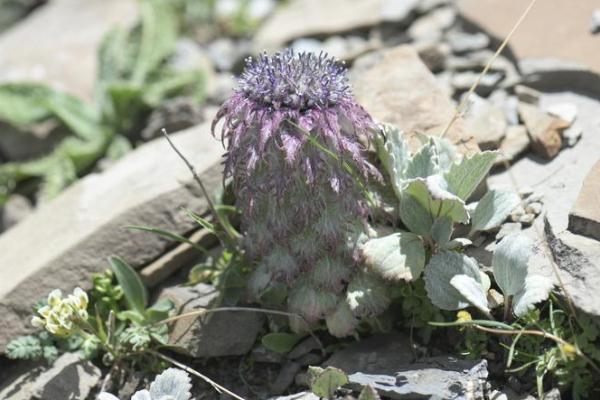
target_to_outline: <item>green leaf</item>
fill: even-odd
[[[327,399],[334,399],[335,391],[342,386],[348,383],[348,377],[342,370],[332,367],[328,367],[324,369],[317,367],[310,366],[308,370],[311,391],[317,396]]]
[[[142,20],[141,27],[141,39],[137,55],[135,59],[132,75],[132,81],[138,83],[146,82],[148,75],[161,63],[170,55],[174,48],[178,33],[178,23],[174,8],[169,0],[145,0],[141,2],[140,11]]]
[[[264,347],[271,351],[281,354],[286,354],[293,349],[296,344],[301,340],[303,336],[294,333],[274,332],[275,333],[270,333],[262,337],[261,342]]]
[[[448,184],[448,190],[457,196],[461,199],[466,201],[472,194],[488,173],[492,166],[497,156],[497,152],[493,151],[485,151],[464,159],[459,163],[452,165],[449,171],[443,175]]]
[[[451,278],[450,283],[467,301],[480,310],[487,314],[490,312],[487,299],[487,295],[482,283],[477,281],[468,275],[460,274]]]
[[[334,336],[339,338],[348,336],[354,333],[358,322],[357,320],[345,299],[341,299],[338,303],[334,312],[327,315],[326,318],[326,323],[329,333]]]
[[[361,392],[358,398],[358,400],[381,400],[381,398],[375,389],[370,385],[366,385]]]
[[[188,244],[193,247],[197,250],[204,254],[208,253],[206,249],[202,247],[188,239],[178,234],[157,228],[138,226],[128,226],[125,228],[134,230],[150,232],[167,238],[176,241],[180,243],[184,243]]]
[[[433,255],[429,263],[426,267],[424,275],[426,289],[429,297],[434,305],[445,310],[457,310],[469,306],[469,302],[465,298],[450,282],[457,275],[466,275],[475,280],[478,284],[482,285],[482,279],[479,269],[475,260],[465,255],[448,251],[442,251]]]
[[[411,181],[406,188],[404,193],[411,196],[434,218],[439,218],[446,217],[455,222],[463,223],[467,223],[469,218],[464,201],[448,191],[445,179],[438,175],[434,175],[426,178],[418,178]]]
[[[399,232],[379,238],[370,239],[363,246],[362,250],[365,257],[365,262],[376,273],[383,278],[394,281],[398,281],[403,280],[408,282],[417,279],[423,271],[425,264],[425,250],[421,238],[413,233],[407,232]]]
[[[131,309],[136,311],[141,314],[144,315],[148,297],[147,290],[138,274],[133,268],[120,258],[112,256],[108,260],[111,268],[115,275],[117,280],[123,291],[125,298]]]
[[[375,143],[377,150],[378,156],[391,179],[391,184],[398,199],[400,199],[404,178],[404,172],[407,164],[410,158],[410,154],[408,146],[403,137],[403,133],[396,126],[389,124],[383,124],[383,129],[385,141],[378,135],[375,138]]]
[[[431,228],[431,238],[441,247],[446,246],[450,240],[453,230],[453,222],[448,218],[437,218]]]
[[[454,163],[457,163],[461,161],[463,157],[457,150],[456,146],[450,141],[444,138],[436,137],[434,136],[429,139],[432,140],[436,150],[438,158],[437,162],[439,171],[442,172],[448,171]]]
[[[170,313],[174,308],[174,304],[169,299],[165,298],[161,298],[145,311],[145,323],[154,323],[162,320],[168,318]]]
[[[438,157],[435,145],[431,139],[428,143],[421,147],[421,149],[411,158],[406,167],[405,176],[406,179],[423,178],[436,174],[438,171]]]
[[[401,197],[399,213],[402,222],[411,232],[421,236],[428,236],[435,218],[411,195],[406,194]]]
[[[528,263],[533,246],[533,241],[526,236],[521,234],[511,234],[502,239],[496,247],[493,255],[492,264],[494,277],[496,282],[506,297],[515,295],[524,289],[526,276],[527,278]]]
[[[481,198],[471,216],[472,224],[471,229],[471,233],[478,231],[486,231],[498,227],[510,214],[515,207],[520,203],[520,199],[518,195],[512,191],[494,190],[490,190]]]
[[[65,93],[57,92],[52,92],[45,100],[49,110],[75,134],[82,139],[89,140],[95,139],[106,134],[100,122],[98,113],[89,105],[78,99]]]
[[[22,336],[12,340],[7,344],[6,351],[7,357],[11,359],[37,359],[43,356],[43,351],[41,343],[39,338],[35,336],[27,335],[29,336]]]
[[[39,122],[50,117],[51,113],[47,106],[45,100],[53,90],[42,84],[32,83],[6,83],[0,85],[0,120],[7,122],[12,125],[17,127],[21,127]]]

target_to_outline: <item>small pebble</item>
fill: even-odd
[[[575,120],[577,116],[578,112],[576,104],[570,103],[558,103],[547,107],[545,111],[551,115],[560,118],[565,121],[571,126]]]
[[[531,225],[535,219],[535,215],[533,214],[524,214],[517,220],[520,222],[526,225]]]
[[[541,213],[543,208],[543,204],[538,202],[531,202],[526,208],[526,212],[529,213],[533,214],[538,215]]]
[[[594,34],[600,33],[600,9],[595,9],[592,13],[590,28],[591,33]]]
[[[534,193],[534,189],[530,186],[524,186],[519,190],[519,194],[522,198],[526,198],[530,196]]]

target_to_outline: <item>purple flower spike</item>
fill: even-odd
[[[363,226],[367,216],[366,202],[358,180],[365,181],[371,177],[380,178],[378,171],[366,160],[359,136],[369,140],[377,128],[371,116],[353,99],[344,67],[325,54],[299,53],[287,50],[270,56],[262,54],[256,59],[248,59],[237,90],[221,107],[213,123],[213,134],[218,123],[222,120],[221,139],[226,144],[225,177],[233,179],[233,188],[241,211],[247,256],[259,264],[250,286],[257,299],[274,285],[283,284],[288,288],[288,308],[312,322],[335,315],[336,321],[343,315],[352,316],[352,321],[342,321],[343,329],[329,328],[338,335],[350,334],[355,320],[350,312],[339,312],[347,309],[345,290],[358,270],[353,251],[346,246],[350,227]]]

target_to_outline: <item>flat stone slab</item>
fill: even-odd
[[[404,45],[368,54],[357,59],[351,71],[351,83],[357,100],[377,121],[392,123],[400,127],[404,132],[413,151],[422,146],[416,134],[434,135],[439,136],[454,115],[455,107],[439,85],[434,76],[420,59],[417,52],[412,46]],[[445,137],[455,143],[463,153],[470,154],[480,151],[473,137],[465,132],[463,120],[456,120]]]
[[[88,100],[92,98],[97,68],[97,52],[103,36],[111,29],[118,25],[126,27],[134,24],[138,17],[138,3],[134,0],[62,0],[52,1],[36,10],[30,15],[0,36],[0,81],[39,81]]]
[[[89,288],[91,274],[105,270],[108,266],[106,258],[117,254],[135,267],[141,267],[156,259],[173,246],[173,242],[152,233],[127,230],[125,226],[136,225],[154,227],[185,235],[199,227],[182,209],[187,208],[201,214],[207,212],[207,204],[192,180],[190,172],[164,139],[158,139],[139,147],[103,173],[89,175],[74,184],[53,201],[42,206],[26,219],[0,237],[0,311],[3,321],[0,331],[0,352],[4,351],[7,341],[32,330],[29,324],[32,306],[56,287],[68,293],[75,287]],[[174,142],[196,168],[211,194],[220,190],[222,184],[221,161],[223,150],[221,143],[211,136],[210,122],[172,135]]]
[[[569,223],[568,228],[571,232],[587,236],[600,241],[600,159],[591,169],[584,180],[582,188],[574,205],[569,215]]]

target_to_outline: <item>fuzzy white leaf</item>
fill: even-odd
[[[509,215],[516,206],[520,203],[520,199],[518,195],[512,191],[494,190],[490,190],[481,198],[471,216],[472,222],[471,232],[480,231],[485,231],[499,226]]]
[[[520,234],[511,234],[502,239],[496,248],[493,255],[492,264],[494,277],[498,285],[506,297],[515,295],[524,289],[527,275],[528,265],[528,261],[530,257],[533,244],[531,240],[527,236]]]
[[[465,238],[455,238],[448,242],[443,246],[442,245],[442,249],[451,250],[459,248],[461,248],[469,246],[472,244],[472,240]]]
[[[448,172],[443,175],[448,183],[448,187],[449,191],[457,196],[461,199],[466,201],[472,194],[488,173],[492,166],[497,155],[496,151],[485,151],[464,159],[459,163],[453,164]]]
[[[137,392],[132,396],[131,400],[152,400],[152,398],[149,391],[144,389]]]
[[[150,388],[151,399],[157,400],[169,395],[175,400],[188,400],[192,397],[190,391],[192,387],[190,378],[188,374],[182,370],[174,368],[169,368],[156,377]]]
[[[444,138],[436,137],[431,137],[431,139],[435,145],[438,156],[438,170],[444,172],[449,170],[451,166],[455,163],[459,163],[463,159],[462,155],[458,152],[456,146],[450,141]]]
[[[396,126],[389,124],[383,124],[383,129],[385,137],[385,142],[381,137],[376,136],[375,144],[377,149],[378,156],[391,179],[392,186],[397,197],[400,198],[401,193],[404,180],[404,173],[407,164],[410,158],[410,152],[407,144],[403,137],[403,133]]]
[[[489,308],[487,300],[486,292],[482,284],[471,277],[467,275],[459,274],[461,275],[456,275],[450,280],[450,284],[467,300],[474,306],[485,313],[489,313]]]
[[[365,257],[366,264],[375,272],[383,278],[395,281],[411,281],[419,277],[423,270],[425,265],[425,250],[421,238],[413,233],[407,232],[399,232],[379,238],[370,239],[363,247],[363,253]]]
[[[457,275],[466,275],[474,279],[477,283],[482,284],[481,275],[475,260],[463,254],[446,251],[441,251],[433,256],[425,269],[424,277],[425,281],[425,286],[429,297],[434,305],[445,310],[455,310],[467,307],[469,303],[459,291],[450,284],[451,279]]]
[[[532,309],[533,309],[535,304],[547,299],[554,285],[552,280],[547,277],[539,275],[531,275],[526,278],[524,289],[516,295],[513,300],[513,310],[516,316],[522,316]]]
[[[443,177],[439,175],[432,175],[425,179],[419,178],[412,180],[408,185],[404,191],[405,194],[413,196],[416,201],[433,217],[437,218],[446,217],[455,222],[466,223],[469,221],[469,216],[466,210],[464,201],[447,190],[447,184]]]

